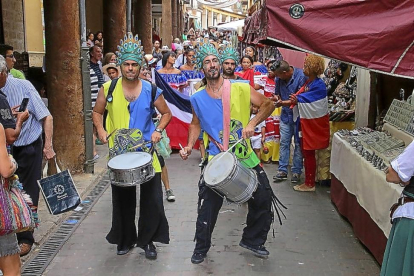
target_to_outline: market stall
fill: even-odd
[[[399,196],[402,189],[396,185],[387,183],[382,169],[413,140],[409,129],[398,125],[405,117],[389,111],[397,106],[407,106],[406,116],[409,124],[414,122],[414,110],[410,111],[406,103],[407,95],[398,96],[398,79],[408,79],[406,91],[412,91],[414,83],[410,79],[414,79],[414,36],[412,18],[414,7],[412,1],[406,0],[396,2],[388,1],[363,1],[347,0],[338,2],[315,0],[298,3],[285,0],[279,1],[265,1],[262,8],[245,20],[243,42],[252,44],[259,43],[298,50],[323,56],[332,60],[325,75],[327,88],[332,98],[330,109],[331,114],[332,149],[330,153],[330,170],[332,178],[331,197],[340,214],[347,218],[353,226],[356,235],[371,252],[380,264],[391,225],[389,221],[389,209]],[[359,127],[369,125],[387,133],[362,128],[352,131],[345,130],[337,132],[340,128],[353,129],[352,124],[338,126],[354,120]],[[381,115],[383,110],[388,110],[387,124],[381,129],[382,120]],[[382,152],[388,146],[378,141],[389,141],[392,152]],[[338,81],[334,76],[348,74],[345,81]],[[401,98],[390,106],[390,98]],[[390,77],[387,83],[383,82],[385,76]],[[347,64],[347,69],[341,67],[341,63]],[[384,89],[385,85],[392,89]]]

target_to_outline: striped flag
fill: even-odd
[[[163,95],[168,106],[172,114],[172,118],[166,129],[167,134],[170,140],[170,145],[172,149],[180,149],[179,144],[183,145],[187,145],[187,141],[189,125],[192,119],[192,109],[189,96],[185,95],[174,89],[170,87],[168,83],[162,78],[158,72],[154,70],[154,76],[155,82],[158,87],[163,90]],[[198,142],[196,147],[198,149]]]
[[[330,132],[328,102],[326,87],[323,81],[318,78],[309,84],[309,90],[303,93],[297,94],[298,106],[300,117],[300,121],[303,140],[303,149],[308,150],[314,150],[327,148],[329,146]]]

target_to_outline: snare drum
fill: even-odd
[[[215,191],[222,196],[226,197],[227,200],[240,204],[249,200],[256,189],[258,184],[256,173],[251,169],[245,168],[237,159],[233,153],[223,152],[217,155],[209,162],[204,171],[204,180],[207,186]]]
[[[118,155],[109,160],[108,165],[110,172],[110,177],[111,183],[117,186],[126,187],[139,185],[144,183],[150,180],[154,177],[155,173],[152,163],[153,160],[151,154],[144,152],[131,152]]]

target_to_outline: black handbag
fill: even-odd
[[[57,169],[57,173],[51,176],[47,176],[48,162],[43,171],[44,178],[37,181],[47,204],[49,210],[51,214],[55,215],[70,211],[74,209],[81,203],[81,199],[79,194],[74,183],[71,175],[69,170],[61,171],[55,160],[56,167]]]

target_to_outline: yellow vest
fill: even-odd
[[[115,129],[129,129],[130,114],[128,108],[129,102],[125,99],[122,87],[122,78],[119,78],[116,85],[112,95],[113,99],[111,103],[106,103],[106,110],[108,111],[108,115],[106,119],[106,129],[109,134]],[[161,166],[156,153],[154,151],[153,158],[153,165],[155,172],[161,172]],[[104,84],[103,83],[105,99],[106,98],[110,87],[111,81],[109,81]],[[111,136],[108,142],[111,149],[114,145],[114,136]]]

